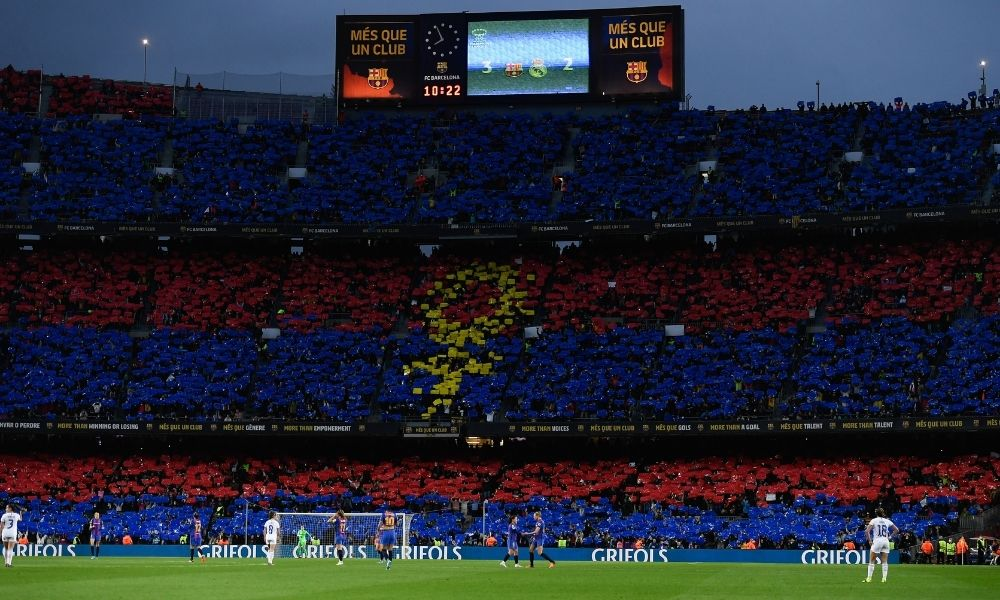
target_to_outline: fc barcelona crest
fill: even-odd
[[[522,63],[508,63],[505,67],[505,76],[512,78],[516,78],[522,75],[523,71],[523,67]]]
[[[627,63],[627,77],[628,81],[637,84],[641,83],[647,79],[648,74],[647,61],[631,61]]]
[[[368,68],[368,85],[374,89],[381,89],[387,86],[389,81],[387,68],[381,67],[383,68]]]
[[[448,69],[448,63],[445,61],[437,62],[436,67],[437,72],[441,74],[447,73]]]

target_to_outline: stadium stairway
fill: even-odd
[[[42,144],[40,135],[36,129],[31,137],[30,144],[29,142],[28,158],[27,162],[41,162],[41,154]]]
[[[381,359],[381,365],[378,372],[375,390],[383,390],[385,387],[386,375],[386,371],[391,361],[392,355],[392,349],[390,344],[384,344],[383,353]],[[369,414],[366,420],[371,423],[377,423],[384,420],[384,416],[381,411],[379,403],[380,392],[376,392],[371,395],[368,407]],[[392,337],[400,339],[404,336],[394,333]],[[400,318],[398,322],[397,327],[403,324],[404,319]]]
[[[707,180],[700,176],[699,163],[694,163],[684,168],[684,175],[690,177],[697,177],[696,183],[691,195],[690,201],[682,214],[674,215],[670,215],[671,218],[682,218],[688,215],[694,214],[701,200],[707,196]],[[720,139],[718,134],[711,134],[705,139],[702,151],[704,156],[704,160],[711,161],[716,161],[716,168],[718,168],[718,163],[720,155]],[[714,178],[716,174],[710,171],[710,177]]]
[[[996,177],[991,177],[986,179],[980,201],[981,205],[987,206],[991,204],[998,190],[996,184],[995,186]]]
[[[278,278],[276,284],[270,296],[271,298],[270,306],[268,308],[267,326],[274,328],[279,327],[279,312],[284,305],[285,283],[288,277],[290,263],[287,261],[281,261],[277,266]]]
[[[54,92],[54,87],[50,80],[44,82],[41,87],[41,95],[38,107],[38,118],[48,114],[52,96]]]
[[[166,168],[173,168],[174,164],[174,154],[173,139],[169,134],[164,140],[163,145],[161,148],[158,158],[158,166]]]
[[[304,136],[298,143],[293,167],[294,166],[303,168],[308,166],[309,144],[308,136]]]
[[[562,150],[559,163],[553,166],[552,171],[552,177],[571,175],[575,172],[576,158],[576,140],[581,131],[579,127],[569,127],[567,130],[568,136]],[[554,186],[552,193],[552,201],[549,207],[550,214],[556,214],[557,207],[562,200],[563,192]]]
[[[515,377],[508,377],[501,391],[501,403],[494,417],[494,421],[499,422],[507,422],[507,413],[512,409],[516,408],[518,400],[509,394],[509,389]],[[524,363],[527,350],[527,345],[522,345],[518,355],[516,364],[520,365]]]
[[[815,325],[804,329],[803,333],[797,336],[788,370],[783,377],[779,394],[772,413],[772,418],[778,418],[782,415],[790,412],[790,402],[798,390],[798,383],[792,374],[798,372],[804,358],[808,355],[812,342],[812,333],[819,331],[825,331],[825,325]]]
[[[858,111],[857,121],[855,125],[855,130],[851,145],[851,151],[862,151],[863,149],[862,143],[865,138],[866,132],[864,113],[863,111]]]

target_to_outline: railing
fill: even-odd
[[[989,530],[997,526],[1000,521],[1000,506],[988,509],[976,515],[962,514],[959,519],[959,529],[966,531],[981,532]]]
[[[173,83],[175,115],[197,119],[214,118],[225,120],[236,118],[252,118],[264,120],[282,120],[327,123],[335,121],[337,114],[332,74],[310,76],[281,73],[262,75],[251,75],[232,73],[227,71],[204,74],[192,74],[175,71]]]
[[[211,118],[226,121],[236,118],[250,118],[260,120],[281,120],[293,122],[306,121],[310,123],[331,123],[336,121],[337,113],[335,100],[331,98],[302,96],[293,96],[240,91],[177,89],[175,101],[176,113],[179,118],[207,119]]]

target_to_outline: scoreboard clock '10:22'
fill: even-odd
[[[618,97],[645,97],[680,100],[684,94],[683,43],[683,11],[678,5],[624,9],[506,13],[456,13],[379,16],[337,16],[337,98],[346,105],[360,101],[370,105],[431,105],[497,101],[560,99],[569,101]]]

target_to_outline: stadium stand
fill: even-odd
[[[990,163],[985,152],[990,129],[995,128],[996,116],[990,113],[955,114],[949,106],[900,111],[869,111],[863,122],[865,134],[862,144],[867,160],[859,164],[844,177],[846,208],[850,210],[876,210],[888,208],[909,208],[978,203],[981,185]]]
[[[931,373],[931,359],[937,354],[942,334],[924,330],[915,324],[897,317],[883,320],[869,327],[857,327],[844,323],[823,333],[813,334],[811,346],[801,361],[793,379],[797,384],[797,390],[784,411],[806,418],[821,416],[851,416],[890,417],[917,413],[917,395],[914,389],[917,382],[926,381]]]
[[[631,418],[643,385],[642,373],[655,357],[663,335],[657,331],[637,332],[627,328],[618,328],[604,334],[559,332],[544,336],[526,347],[524,365],[512,382],[508,394],[516,404],[507,415],[511,420],[534,419],[569,419],[578,418],[624,420]]]
[[[278,326],[303,333],[331,327],[354,332],[390,331],[406,306],[404,302],[410,294],[413,257],[400,256],[359,256],[341,255],[336,257],[308,254],[290,259],[285,277],[282,282],[282,300],[277,316]]]
[[[371,400],[376,391],[379,371],[384,350],[378,340],[363,334],[336,330],[302,334],[288,334],[269,342],[262,354],[262,359],[270,359],[259,365],[254,393],[254,408],[270,415],[310,421],[331,420],[338,422],[354,422],[368,418]]]
[[[411,219],[415,195],[407,183],[408,174],[427,163],[431,147],[427,142],[433,136],[429,122],[412,118],[390,118],[370,114],[341,127],[315,125],[309,131],[309,159],[310,175],[290,193],[293,220],[309,223],[337,222],[386,224],[407,222]]]
[[[413,410],[423,407],[419,415],[428,418],[439,412],[450,414],[454,401],[458,398],[457,412],[470,418],[480,418],[497,412],[512,369],[521,355],[523,327],[535,321],[540,292],[545,285],[551,268],[544,253],[486,254],[471,261],[456,252],[438,251],[420,264],[417,282],[410,294],[410,326],[413,332],[409,339],[396,345],[386,373],[389,378],[383,402]]]
[[[1000,250],[989,222],[1000,193],[994,145],[1000,143],[1000,112],[940,104],[901,108],[861,104],[826,110],[681,111],[662,107],[564,114],[452,112],[347,115],[337,126],[276,121],[172,119],[169,87],[47,75],[48,113],[36,119],[40,74],[6,68],[0,72],[0,219],[10,236],[0,248],[0,422],[37,419],[42,456],[16,450],[17,434],[4,430],[0,496],[25,507],[31,535],[69,541],[83,534],[88,512],[103,508],[111,541],[128,532],[142,543],[179,543],[192,510],[198,510],[210,533],[254,543],[268,510],[310,511],[399,509],[414,513],[413,543],[479,544],[511,515],[542,511],[553,535],[571,545],[734,548],[751,537],[767,548],[832,548],[863,539],[863,520],[879,505],[912,535],[948,533],[1000,501],[1000,464],[981,425],[1000,414],[996,363],[1000,358]],[[743,427],[872,424],[972,423],[948,438],[902,432],[890,442],[860,430],[841,448],[836,440],[796,445],[794,454],[775,455],[774,432],[722,441],[710,426]],[[881,211],[957,208],[986,217],[937,230],[877,225]],[[656,235],[556,240],[560,222],[642,220]],[[123,457],[109,458],[96,434],[77,450],[52,427],[100,425],[111,420],[140,429],[131,441],[105,436]],[[96,224],[169,224],[182,235],[92,236],[71,228]],[[643,432],[660,425],[691,436],[620,440],[579,433],[593,423]],[[726,221],[780,216],[790,228],[780,234],[727,231]],[[206,447],[181,455],[164,431],[199,424]],[[277,436],[285,425],[349,429],[349,438]],[[718,219],[719,236],[657,228],[669,221]],[[798,229],[803,215],[837,216],[849,211],[867,213],[832,227]],[[315,226],[351,225],[352,238],[328,242],[308,235]],[[403,437],[445,434],[421,447],[367,435],[372,429]],[[474,426],[510,433],[504,440],[457,440]],[[209,235],[222,224],[246,224],[244,241]],[[275,224],[302,226],[297,235],[264,239]],[[448,232],[402,239],[401,224]],[[490,225],[512,225],[533,235],[490,236]],[[218,429],[237,424],[248,428],[227,447]],[[514,437],[532,426],[551,428],[552,439]],[[419,459],[415,448],[441,454]]]
[[[833,295],[825,309],[832,315],[850,315],[864,323],[885,317],[902,316],[919,323],[933,323],[948,319],[968,303],[974,289],[977,269],[981,269],[982,261],[996,254],[997,248],[990,243],[983,240],[966,244],[962,241],[917,242],[888,247],[884,244],[865,244],[852,248],[849,255],[833,247],[823,252],[837,262],[837,282],[832,285]]]
[[[996,179],[990,145],[996,143],[997,111],[962,111],[951,105],[922,105],[910,110],[892,110],[877,106],[825,112],[632,110],[615,116],[506,116],[471,113],[385,116],[362,114],[340,126],[295,124],[285,121],[227,122],[179,119],[167,124],[155,116],[163,113],[128,101],[130,85],[56,77],[55,120],[44,122],[42,166],[48,178],[35,194],[32,219],[276,223],[496,223],[557,220],[672,219],[777,215],[788,218],[814,213],[979,205],[988,182]],[[82,122],[105,104],[118,111],[143,113],[141,120]],[[158,188],[152,170],[158,156],[172,156],[178,171]],[[287,167],[306,167],[306,177],[287,179]],[[5,115],[3,129],[19,128],[18,115]]]
[[[781,393],[782,380],[775,377],[774,373],[787,373],[792,363],[793,349],[796,342],[793,335],[781,334],[769,329],[735,333],[730,330],[717,330],[699,335],[667,338],[662,352],[653,363],[640,404],[643,418],[667,421],[689,419],[712,420],[726,420],[773,414]]]
[[[945,398],[970,373],[967,356],[991,357],[1000,250],[989,236],[938,237],[933,240],[842,241],[783,247],[773,242],[617,247],[587,244],[579,248],[499,248],[470,256],[455,245],[424,255],[392,246],[338,253],[337,246],[281,255],[268,245],[194,249],[183,243],[167,251],[117,242],[95,245],[65,242],[26,252],[6,252],[0,262],[0,321],[26,333],[47,325],[67,336],[80,329],[147,333],[188,330],[204,334],[198,343],[224,343],[230,330],[247,337],[248,374],[271,373],[244,390],[259,402],[246,416],[296,415],[323,420],[512,420],[579,419],[677,421],[783,417],[792,419],[977,414],[976,403]],[[283,380],[281,370],[305,368],[320,356],[340,356],[354,345],[365,366],[362,393],[342,392],[328,405],[304,399],[295,404],[263,384],[300,386],[301,382]],[[270,342],[269,356],[256,351],[264,327],[285,338]],[[339,374],[330,382],[319,375],[320,390],[352,388]],[[993,411],[987,383],[980,386],[981,413]],[[175,356],[185,370],[200,358],[182,353]],[[69,396],[54,405],[73,406]]]
[[[259,414],[277,410],[277,405],[262,407],[250,403],[250,386],[256,360],[257,347],[249,332],[224,330],[214,335],[191,331],[162,329],[156,331],[146,340],[139,342],[128,384],[127,396],[120,410],[131,418],[152,420],[156,416],[188,419],[196,421],[210,418],[221,420],[228,416],[238,418],[248,412]]]
[[[0,218],[7,220],[16,220],[21,210],[21,197],[27,175],[21,164],[30,159],[30,145],[36,122],[25,117],[14,115],[0,117]]]
[[[130,357],[130,341],[127,334],[116,331],[101,332],[92,329],[52,327],[30,330],[13,329],[4,338],[4,375],[0,384],[0,413],[9,419],[32,415],[49,417],[68,414],[83,417],[105,417],[109,414],[116,414],[125,388],[124,376],[129,367]]]
[[[4,113],[15,115],[37,112],[40,89],[40,72],[36,70],[18,71],[11,64],[0,70],[0,109]]]
[[[245,530],[258,531],[268,509],[321,511],[337,505],[361,512],[385,505],[414,512],[413,542],[483,543],[479,516],[485,505],[488,530],[503,531],[507,514],[539,510],[552,526],[552,535],[578,545],[612,547],[616,541],[644,540],[651,547],[735,547],[748,538],[760,539],[769,548],[840,547],[844,540],[862,541],[865,512],[875,503],[892,506],[892,518],[904,530],[920,535],[931,530],[949,531],[956,525],[959,511],[977,511],[1000,486],[997,458],[960,454],[943,460],[917,456],[876,456],[860,458],[708,457],[641,463],[610,459],[596,461],[512,462],[491,458],[428,460],[417,457],[378,462],[342,458],[329,462],[285,457],[209,460],[174,454],[140,454],[120,459],[51,455],[33,459],[8,454],[2,458],[10,468],[0,476],[0,495],[10,498],[16,489],[19,500],[33,508],[27,525],[33,533],[70,538],[80,534],[90,512],[103,507],[111,523],[110,538],[118,538],[127,530],[142,541],[176,542],[192,510],[198,510],[212,535],[241,539]]]
[[[149,287],[148,257],[133,251],[98,251],[77,252],[49,251],[34,252],[25,257],[18,278],[14,306],[20,322],[28,326],[44,324],[99,328],[113,327],[128,328],[135,324],[139,311],[143,309]]]
[[[18,283],[19,276],[21,268],[19,262],[15,257],[6,255],[0,255],[0,324],[8,324],[11,320],[12,311],[13,292]]]
[[[92,221],[149,221],[155,210],[153,192],[149,185],[153,166],[166,137],[166,122],[153,119],[140,123],[126,120],[108,121],[92,121],[89,117],[80,116],[58,121],[45,121],[41,131],[42,162],[45,166],[42,181],[38,182],[30,200],[30,215],[36,220]]]
[[[276,220],[288,220],[292,212],[281,190],[283,178],[297,151],[293,127],[287,122],[260,122],[247,126],[242,133],[238,122],[222,123],[216,121],[176,120],[172,129],[172,145],[176,171],[163,196],[161,213],[167,220],[190,222],[272,222]]]
[[[152,307],[148,320],[152,326],[209,330],[219,328],[259,328],[269,323],[273,312],[274,296],[280,280],[279,265],[283,266],[278,258],[271,256],[252,258],[236,252],[212,253],[201,251],[168,256],[154,259],[152,280],[156,288],[149,300]]]
[[[843,115],[834,112],[811,114],[780,110],[768,112],[740,112],[720,118],[718,126],[718,169],[712,171],[703,188],[694,211],[694,216],[731,216],[761,214],[778,214],[784,216],[836,210],[837,187],[832,166],[840,163],[844,153],[849,150],[857,116],[855,109]]]
[[[170,86],[122,82],[104,79],[92,79],[89,75],[77,76],[46,76],[45,81],[54,88],[49,103],[47,116],[56,117],[105,113],[110,114],[120,114],[130,117],[142,115],[170,115],[172,108],[172,90]]]
[[[920,398],[932,416],[951,414],[992,415],[1000,413],[1000,400],[998,396],[997,375],[992,367],[1000,355],[1000,320],[995,314],[982,320],[957,322],[946,334],[944,342],[948,348],[939,367],[937,376],[926,380],[926,398]],[[923,389],[924,379],[918,382]]]
[[[676,218],[688,215],[696,180],[689,168],[708,158],[708,148],[716,126],[713,117],[698,111],[673,114],[664,114],[636,111],[620,116],[604,116],[582,119],[577,125],[579,133],[574,140],[575,168],[567,177],[567,190],[555,208],[557,218],[612,220],[627,218],[649,219],[656,216]]]
[[[762,245],[742,251],[713,250],[707,247],[683,247],[668,253],[646,247],[627,247],[606,251],[599,247],[568,249],[562,254],[552,275],[553,284],[547,293],[545,306],[552,328],[600,328],[616,324],[634,326],[650,320],[685,323],[690,331],[719,327],[741,331],[771,327],[787,329],[807,319],[824,294],[825,271],[821,249],[813,246],[776,248]]]
[[[447,120],[440,117],[434,120],[436,145],[434,159],[441,185],[422,193],[418,221],[477,222],[542,221],[549,219],[553,199],[551,183],[548,176],[569,136],[566,117],[549,114],[531,119],[513,119],[503,116],[460,113]]]

